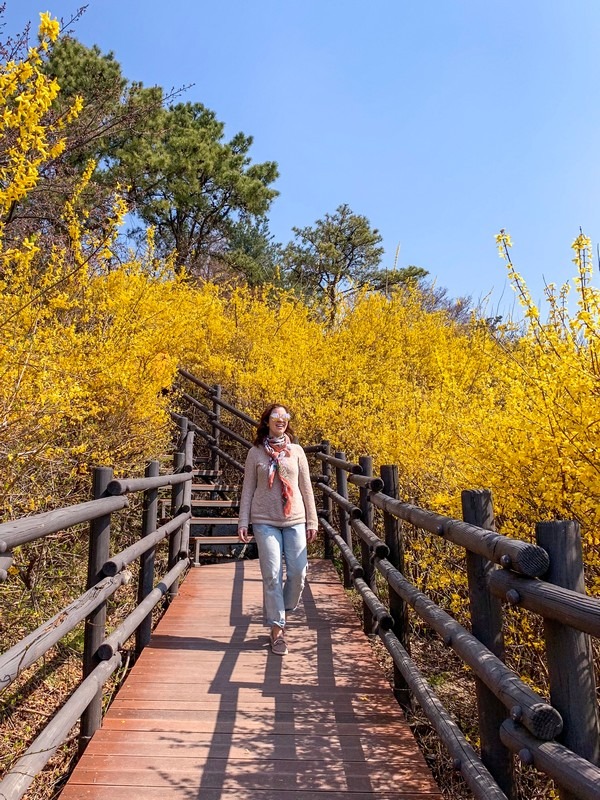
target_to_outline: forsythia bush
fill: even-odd
[[[525,312],[526,330],[516,339],[506,336],[496,341],[501,351],[494,370],[503,399],[487,436],[481,436],[477,449],[482,465],[491,458],[489,466],[473,470],[472,474],[492,487],[499,498],[507,532],[522,531],[521,520],[529,525],[535,520],[556,518],[575,519],[581,523],[587,564],[597,573],[600,562],[598,555],[600,540],[600,418],[598,411],[600,388],[599,340],[600,336],[600,291],[592,285],[591,241],[582,234],[573,241],[576,302],[568,306],[569,284],[558,290],[552,285],[547,290],[548,315],[546,321],[541,321],[541,312],[532,301],[524,282],[514,268],[509,255],[510,239],[503,231],[497,238],[501,254],[508,262],[510,276]],[[600,590],[597,576],[593,583],[594,592]]]
[[[30,50],[25,62],[4,65],[0,74],[4,109],[0,119],[0,147],[3,151],[0,188],[0,518],[7,519],[23,513],[72,502],[82,492],[89,497],[89,466],[106,463],[121,471],[140,470],[146,460],[169,445],[168,397],[161,391],[172,385],[186,331],[186,320],[177,311],[185,302],[186,287],[174,277],[168,266],[155,263],[151,236],[145,255],[117,264],[113,256],[116,235],[125,210],[121,201],[115,197],[113,215],[97,235],[84,228],[87,212],[81,197],[95,165],[90,164],[63,210],[64,241],[52,240],[44,231],[30,237],[7,236],[11,205],[24,200],[36,184],[40,166],[61,152],[60,123],[48,125],[43,121],[59,88],[40,71],[40,51],[47,49],[58,34],[58,24],[43,13],[40,30],[41,46]],[[70,114],[78,114],[79,102],[75,103]]]
[[[210,300],[212,316],[197,320],[203,346],[184,355],[189,370],[230,388],[237,403],[256,416],[268,401],[288,403],[294,411],[296,429],[303,444],[326,438],[351,459],[371,453],[377,466],[391,462],[399,465],[403,498],[459,517],[461,489],[491,487],[501,532],[532,539],[535,521],[556,518],[577,519],[581,524],[592,590],[599,591],[597,547],[600,535],[600,480],[598,458],[600,426],[597,410],[599,383],[597,346],[599,333],[598,290],[591,288],[589,240],[579,237],[574,244],[578,269],[576,311],[568,313],[564,290],[557,296],[550,289],[548,321],[543,322],[511,264],[510,275],[525,307],[525,322],[519,330],[508,324],[496,331],[475,316],[467,326],[450,320],[444,311],[426,311],[419,290],[401,289],[388,296],[367,292],[346,308],[338,327],[330,328],[289,295],[255,294],[241,288],[227,293],[208,286],[197,292]],[[463,580],[440,559],[430,538],[422,553],[413,553],[429,582],[443,590]]]

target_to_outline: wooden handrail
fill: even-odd
[[[384,487],[384,483],[381,478],[374,476],[366,476],[352,473],[347,476],[347,482],[362,488],[364,488],[374,492],[381,492]]]
[[[600,783],[600,767],[591,763],[557,742],[540,742],[512,720],[505,720],[500,729],[500,735],[503,742],[512,752],[518,754],[523,763],[551,776],[562,786],[581,800],[597,800]]]
[[[551,706],[545,702],[510,669],[455,620],[409,582],[387,560],[376,560],[378,569],[397,593],[416,611],[420,617],[442,637],[445,645],[451,647],[485,684],[503,703],[513,716],[537,737],[544,740],[554,739],[562,731],[562,720],[560,714]]]
[[[585,749],[584,757],[555,742],[563,727],[562,715],[527,685],[478,639],[414,586],[384,557],[376,552],[381,541],[371,528],[369,509],[361,500],[362,519],[351,520],[351,528],[358,535],[363,547],[368,547],[377,569],[387,581],[390,597],[406,603],[469,665],[483,686],[508,709],[511,719],[502,723],[499,742],[558,781],[560,788],[586,800],[596,797],[600,770],[588,753],[594,753],[593,741]],[[371,489],[367,492],[369,503],[385,511],[386,537],[390,518],[400,519],[466,548],[468,555],[473,554],[504,567],[485,570],[489,592],[515,605],[521,605],[569,628],[597,636],[600,632],[600,601],[572,588],[567,589],[537,578],[547,570],[549,541],[542,547],[500,535],[492,530],[430,512]],[[453,756],[461,746],[445,726],[443,706],[431,701],[430,693],[418,679],[418,671],[392,630],[382,630],[373,614],[374,605],[365,598],[365,580],[355,578],[353,573],[358,563],[347,540],[338,533],[328,515],[319,522],[329,541],[337,545],[345,563],[345,576],[349,575],[363,597],[363,602],[399,672],[419,702]],[[473,759],[454,758],[476,798],[505,797],[497,781],[511,785],[510,775],[484,772],[491,785],[483,790],[478,772],[483,766],[475,754]],[[345,514],[348,498],[330,488],[328,495]],[[369,474],[361,476],[356,483],[365,492]],[[583,729],[594,737],[594,724],[586,722]],[[494,768],[502,764],[502,758],[492,761]],[[345,472],[340,469],[337,473],[338,480]],[[557,531],[557,541],[563,541]]]
[[[134,543],[126,549],[115,555],[105,562],[102,568],[102,572],[108,576],[114,576],[131,563],[179,528],[188,520],[192,518],[191,512],[188,510],[178,515],[152,533]]]
[[[0,782],[0,797],[4,800],[15,800],[22,797],[33,781],[35,777],[44,767],[67,737],[71,729],[91,702],[121,663],[121,654],[117,653],[110,660],[101,662],[79,686],[40,734]]]
[[[216,417],[216,414],[207,406],[202,403],[196,398],[188,393],[182,393],[182,398],[190,403],[204,414],[211,420]]]
[[[182,574],[190,566],[185,559],[178,562],[146,597],[104,641],[97,650],[98,659],[108,660],[119,650],[130,637],[145,618],[164,596],[170,587]]]
[[[466,782],[477,800],[508,800],[483,764],[480,758],[463,734],[456,722],[446,709],[399,641],[391,631],[381,631],[379,635],[395,663],[401,671],[415,697],[452,757],[455,767],[459,769]]]
[[[484,556],[489,560],[502,566],[531,577],[542,575],[548,570],[549,560],[547,552],[542,548],[530,543],[508,537],[470,524],[463,521],[447,517],[395,499],[381,493],[372,492],[369,498],[373,505],[416,526],[442,537],[473,552]]]
[[[194,431],[200,435],[208,444],[211,450],[215,452],[232,466],[242,473],[244,470],[244,465],[239,462],[228,454],[227,452],[216,446],[214,438],[208,433],[197,426],[194,426]]]
[[[10,567],[12,566],[13,561],[13,557],[11,552],[4,552],[0,557],[0,583],[6,580],[8,576]]]
[[[331,524],[321,517],[320,522],[322,527],[340,549],[353,577],[363,577],[363,570],[362,566],[348,545]]]
[[[315,452],[315,457],[330,465],[344,470],[351,473],[360,475],[363,471],[361,466],[351,462],[345,461],[322,452]]]
[[[354,519],[350,518],[350,527],[357,533],[359,537],[368,547],[371,553],[380,558],[386,558],[389,553],[389,547],[360,519]]]
[[[179,369],[178,371],[181,376],[189,380],[210,394],[212,401],[229,411],[240,419],[255,427],[258,427],[258,421],[220,398],[215,397],[215,391],[213,387],[197,378],[187,371],[183,369]]]
[[[95,637],[104,627],[103,617],[106,601],[132,576],[124,568],[139,557],[145,563],[140,566],[139,603],[125,622],[133,626],[129,635],[146,623],[153,604],[158,603],[156,591],[147,582],[153,580],[153,566],[149,571],[144,556],[152,551],[161,539],[179,537],[184,525],[191,518],[190,506],[180,505],[179,514],[160,529],[156,529],[157,504],[155,500],[159,487],[171,486],[174,491],[191,484],[193,479],[191,443],[193,435],[192,431],[181,440],[185,452],[175,454],[180,471],[158,477],[158,462],[154,462],[146,477],[111,481],[112,470],[101,468],[94,471],[94,500],[0,524],[0,571],[6,573],[11,564],[13,548],[85,522],[90,522],[91,537],[87,591],[0,656],[0,688],[5,688],[25,669],[31,666],[85,619],[85,631],[92,630]],[[96,708],[101,697],[100,689],[120,662],[120,654],[116,653],[97,667],[93,663],[96,645],[86,638],[84,653],[84,681],[0,783],[0,797],[20,798],[35,775],[47,762],[80,716],[80,741],[87,741],[96,728]],[[123,494],[143,491],[148,502],[145,507],[143,529],[147,535],[107,561],[107,571],[114,574],[102,578],[102,561],[95,563],[109,542],[106,534],[113,514],[127,507],[130,501]],[[175,565],[164,580],[171,587],[190,563],[186,554],[182,552],[178,538],[174,550]],[[97,533],[102,535],[103,546],[95,547]],[[89,625],[91,619],[99,619],[98,624]],[[118,630],[120,635],[126,629],[123,624]],[[96,582],[90,585],[90,579],[96,575]],[[163,584],[159,584],[158,590],[161,597]],[[92,664],[86,673],[85,663]],[[187,428],[181,419],[182,430]]]
[[[80,596],[69,605],[29,634],[4,653],[0,654],[0,690],[5,689],[25,670],[79,624],[96,607],[114,594],[127,579],[123,574],[115,577],[106,578]]]
[[[99,499],[88,501],[68,507],[61,508],[0,524],[0,554],[20,545],[34,541],[50,534],[64,530],[75,525],[93,520],[127,507],[128,501],[126,497],[107,497]]]
[[[515,575],[505,570],[499,569],[491,573],[489,580],[489,588],[493,594],[513,605],[522,607],[539,614],[548,619],[552,619],[600,639],[600,599],[592,597],[539,580]]]
[[[327,484],[320,481],[316,484],[316,488],[320,490],[328,497],[336,503],[339,507],[344,509],[349,515],[351,519],[358,519],[361,515],[361,509],[339,494]]]
[[[208,393],[212,395],[215,391],[214,387],[198,378],[191,373],[181,367],[178,372],[181,376],[189,380],[193,383],[201,388]]]
[[[252,447],[252,442],[246,439],[228,427],[219,422],[215,421],[211,422],[213,426],[248,449]]]
[[[184,472],[175,474],[169,474],[157,477],[153,477],[129,479],[116,479],[111,481],[107,487],[107,492],[111,495],[120,495],[138,492],[175,485],[189,481],[193,479],[191,472]]]

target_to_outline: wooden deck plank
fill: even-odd
[[[190,541],[196,542],[196,540],[199,540],[199,547],[205,546],[210,547],[220,545],[238,546],[242,547],[243,545],[237,536],[214,536],[211,534],[190,534]]]
[[[109,731],[103,729],[96,734],[88,747],[85,755],[135,755],[141,752],[151,752],[157,757],[205,756],[209,754],[216,758],[227,757],[253,759],[271,758],[276,753],[282,758],[320,759],[325,762],[342,760],[355,761],[382,759],[396,759],[402,763],[420,763],[420,755],[410,751],[389,750],[389,738],[386,734],[369,736],[364,742],[357,742],[355,735],[330,737],[310,734],[301,738],[293,734],[276,734],[271,732],[254,736],[250,745],[247,737],[241,734],[212,734],[180,731],[176,736],[167,735],[164,731]]]
[[[191,507],[222,508],[239,508],[239,502],[236,500],[224,499],[214,500],[194,499],[191,502]]]
[[[96,733],[62,793],[61,800],[188,800],[366,800],[442,800],[439,792],[364,635],[354,612],[329,562],[313,561],[302,604],[288,624],[289,655],[282,657],[271,654],[262,618],[262,584],[257,560],[203,566],[190,572],[107,713],[101,730]]]
[[[171,787],[167,790],[165,786],[144,786],[116,785],[111,787],[101,786],[68,784],[60,796],[61,800],[166,800],[171,797],[180,800],[371,800],[375,797],[379,800],[442,800],[442,796],[437,792],[407,792],[399,790],[391,793],[386,792],[375,795],[371,792],[321,791],[316,795],[314,791],[294,790],[237,789],[232,791],[219,788],[215,789],[203,788],[199,790],[195,785]]]
[[[232,484],[228,485],[224,484],[202,483],[192,483],[191,486],[192,491],[209,492],[238,491],[241,486],[238,484]]]
[[[75,783],[111,786],[115,784],[137,786],[164,786],[167,790],[172,783],[200,785],[204,788],[241,789],[289,789],[292,785],[295,789],[318,792],[324,790],[350,791],[350,787],[364,791],[393,791],[409,781],[412,791],[427,790],[430,781],[424,776],[420,781],[414,776],[415,764],[410,762],[392,763],[385,761],[377,765],[377,769],[364,761],[324,762],[320,760],[270,758],[266,759],[204,758],[184,756],[169,760],[169,769],[165,771],[154,755],[136,756],[113,755],[91,756],[87,759],[87,768],[80,770]]]

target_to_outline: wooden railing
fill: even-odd
[[[159,461],[150,461],[144,478],[114,480],[110,468],[96,468],[93,474],[93,500],[75,505],[0,524],[0,581],[7,579],[14,548],[39,540],[79,524],[90,522],[87,590],[51,618],[0,655],[0,690],[4,690],[84,620],[83,681],[0,782],[0,799],[17,800],[23,796],[34,779],[66,739],[74,725],[80,720],[79,749],[81,753],[101,723],[103,697],[102,688],[121,664],[121,648],[134,633],[137,653],[149,642],[152,622],[152,611],[162,599],[176,594],[178,581],[188,566],[188,541],[192,468],[193,433],[187,429],[187,420],[181,420],[178,448],[174,455],[173,473],[159,476]],[[141,538],[126,549],[111,555],[110,550],[111,523],[113,516],[129,505],[127,494],[143,493]],[[130,566],[138,561],[137,606],[111,633],[107,634],[107,600],[132,579]],[[158,491],[171,486],[172,519],[158,527]],[[163,541],[168,542],[167,572],[156,583],[154,563],[156,548]]]
[[[570,521],[543,522],[536,525],[536,545],[495,532],[491,493],[482,489],[462,492],[463,520],[448,518],[398,499],[398,469],[393,465],[382,466],[380,476],[372,476],[372,459],[366,455],[353,464],[340,452],[332,453],[328,442],[304,448],[321,463],[320,473],[312,478],[323,502],[319,513],[326,557],[331,557],[336,547],[342,559],[344,585],[354,587],[362,596],[365,633],[378,635],[394,662],[394,690],[400,706],[408,710],[415,699],[430,721],[477,800],[500,800],[514,797],[513,755],[554,779],[562,800],[598,800],[600,796],[600,728],[590,636],[600,638],[600,600],[585,595],[579,525]],[[476,752],[410,657],[408,608],[442,638],[475,674],[480,752]],[[405,524],[464,548],[469,592],[470,632],[406,579],[404,566]],[[533,611],[543,617],[551,705],[504,663],[503,602]],[[217,431],[227,436],[244,450],[252,446],[240,430],[223,425],[216,408],[225,408],[245,424],[257,425],[251,417],[222,400],[221,391],[182,371],[181,377],[192,384],[195,392],[182,395],[189,406],[189,415],[202,414],[209,430],[194,422],[193,430],[201,435],[210,449],[240,471],[244,465],[223,450]],[[210,396],[212,408],[196,396],[198,388]],[[383,579],[387,604],[382,601],[378,587]],[[349,497],[349,484],[356,496],[354,500]]]

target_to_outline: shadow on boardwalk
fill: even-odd
[[[365,637],[330,562],[313,561],[302,604],[288,625],[289,656],[272,655],[262,617],[262,584],[257,560],[204,566],[191,571],[108,712],[101,730],[96,734],[61,795],[64,800],[126,799],[247,800],[313,800],[316,791],[320,799],[442,800]]]

